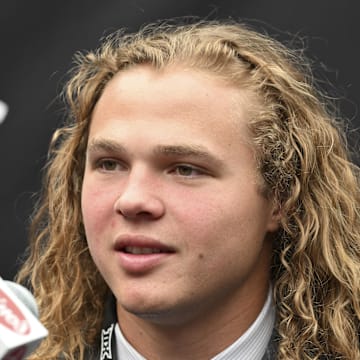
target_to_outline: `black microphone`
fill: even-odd
[[[30,291],[24,287],[16,283],[3,280],[0,276],[0,360],[20,360],[25,359],[29,354],[35,350],[43,338],[47,336],[48,332],[38,319],[38,311],[36,302]]]

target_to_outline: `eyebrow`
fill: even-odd
[[[211,163],[219,166],[223,163],[221,159],[215,155],[210,152],[206,147],[200,145],[190,144],[178,144],[174,145],[157,145],[153,150],[154,155],[159,155],[167,157],[188,157],[197,158]],[[96,152],[94,153],[102,151],[120,154],[125,154],[129,152],[126,149],[122,144],[117,142],[110,139],[103,139],[101,138],[92,140],[88,145],[87,153]]]
[[[107,139],[103,139],[101,138],[99,139],[95,139],[90,141],[87,147],[87,152],[89,153],[94,152],[98,152],[102,151],[116,153],[125,153],[127,152],[124,146],[121,144],[115,141]]]
[[[211,153],[204,147],[199,145],[187,144],[180,144],[178,145],[159,145],[154,148],[154,153],[159,154],[166,156],[179,156],[199,158],[200,159],[210,161],[214,163],[221,163],[220,159]]]

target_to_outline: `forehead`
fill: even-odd
[[[176,117],[185,119],[191,114],[198,114],[191,119],[205,125],[206,119],[216,114],[220,126],[234,126],[234,131],[248,122],[248,115],[253,103],[251,94],[240,86],[230,85],[214,74],[196,69],[177,66],[169,66],[163,69],[156,69],[149,65],[138,65],[131,68],[117,73],[106,86],[93,112],[93,118],[100,117],[110,117],[115,116],[114,112],[121,112],[126,116],[126,112],[131,110],[133,114],[135,108],[146,108],[148,112],[148,117],[155,116]]]

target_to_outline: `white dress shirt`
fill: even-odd
[[[256,319],[243,335],[219,354],[208,360],[261,360],[264,355],[273,331],[275,320],[275,311],[272,300],[272,290],[270,289],[265,303],[261,311]],[[126,339],[123,335],[118,323],[115,328],[116,343],[118,356],[120,360],[147,360],[141,355],[140,355]]]

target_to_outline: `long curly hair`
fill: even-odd
[[[325,96],[318,91],[309,66],[301,51],[291,50],[275,40],[235,21],[202,21],[180,25],[164,22],[149,24],[133,35],[119,31],[104,39],[98,50],[75,55],[76,64],[64,91],[65,98],[69,111],[66,124],[54,133],[45,170],[43,189],[32,219],[30,250],[27,259],[18,275],[18,280],[31,286],[38,301],[42,321],[51,333],[31,359],[57,359],[60,355],[67,359],[83,359],[86,348],[98,341],[105,299],[109,290],[96,268],[89,253],[82,221],[80,202],[88,131],[93,109],[105,86],[117,72],[142,64],[149,64],[157,69],[176,64],[208,73],[253,94],[253,104],[249,104],[249,127],[263,181],[264,194],[278,203],[281,213],[281,227],[274,241],[272,277],[277,315],[278,359],[359,359],[360,279],[360,207],[359,170],[350,160],[344,133]]]

